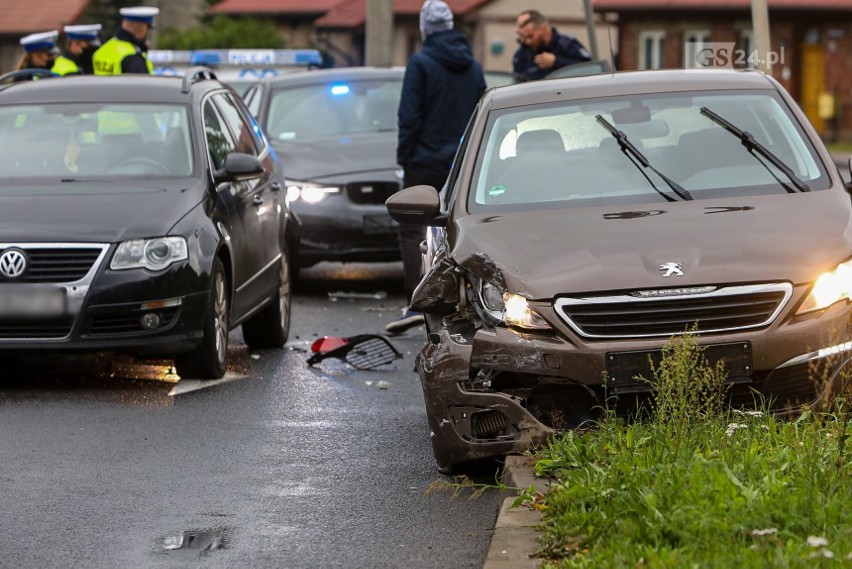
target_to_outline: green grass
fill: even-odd
[[[598,428],[582,434],[569,431],[537,454],[537,473],[554,478],[556,488],[545,496],[541,542],[546,567],[821,567],[852,564],[852,481],[848,465],[852,455],[847,441],[852,429],[842,399],[833,414],[804,413],[792,421],[769,416],[722,410],[712,401],[714,390],[709,388],[710,399],[697,406],[691,395],[675,392],[655,380],[656,393],[666,395],[647,421],[629,424],[612,417],[603,421]],[[663,370],[678,370],[687,380],[703,373],[709,387],[715,385],[714,373],[696,359],[695,344],[689,339],[673,346],[661,364]],[[668,382],[675,374],[657,371]],[[689,361],[695,362],[691,370],[683,368]]]
[[[826,147],[828,148],[830,152],[834,152],[842,154],[852,154],[852,143],[843,143],[840,142],[836,143],[826,143]]]

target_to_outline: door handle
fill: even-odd
[[[280,191],[281,187],[282,187],[280,183],[276,181],[273,181],[270,186],[272,191],[276,191],[274,192]]]
[[[263,197],[259,194],[257,194],[253,196],[252,201],[253,205],[258,206],[262,205],[263,201]]]

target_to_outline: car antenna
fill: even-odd
[[[610,57],[610,64],[613,77],[616,70],[614,58],[614,53],[611,34],[611,23],[609,18],[604,15],[604,19],[607,25],[607,30],[609,47]]]

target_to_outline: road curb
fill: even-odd
[[[525,507],[511,508],[518,491],[513,491],[503,500],[486,557],[483,569],[539,569],[542,560],[533,557],[539,550],[537,526],[541,520],[541,513],[537,510],[530,510]],[[523,456],[507,456],[503,470],[502,481],[507,487],[524,489],[533,486],[540,492],[545,493],[548,488],[548,482],[535,476],[531,458]]]

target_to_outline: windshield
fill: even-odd
[[[395,132],[397,127],[397,112],[402,86],[401,79],[342,81],[326,84],[310,85],[276,91],[272,97],[266,127],[267,135],[274,141],[314,141],[364,133]]]
[[[0,178],[31,178],[58,177],[64,179],[143,176],[148,177],[189,176],[194,172],[186,107],[176,105],[75,103],[19,106],[0,106]]]
[[[491,114],[469,203],[471,212],[552,207],[582,207],[620,203],[660,203],[679,196],[671,188],[684,190],[692,199],[703,199],[789,192],[788,176],[759,153],[749,152],[739,138],[700,111],[706,107],[744,131],[749,133],[814,191],[830,187],[829,178],[797,122],[775,91],[739,91],[641,95],[604,98],[508,109]],[[623,152],[618,139],[605,125],[609,124],[623,134],[652,167],[644,167],[635,152]]]

